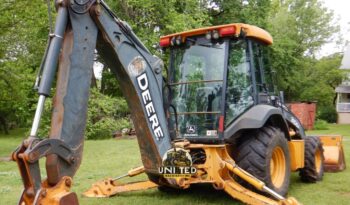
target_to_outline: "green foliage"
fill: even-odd
[[[124,128],[131,128],[131,124],[128,118],[129,111],[125,100],[119,97],[115,98],[105,95],[101,94],[98,90],[92,89],[90,94],[88,114],[87,126],[85,134],[87,139],[99,139],[110,138],[115,131],[120,130]]]
[[[335,107],[336,106],[326,106],[318,108],[317,115],[317,119],[325,120],[326,121],[330,123],[336,123],[337,121],[337,113]]]
[[[51,116],[52,106],[52,102],[51,98],[47,98],[45,102],[43,115],[42,116],[40,123],[40,127],[38,131],[38,135],[40,138],[44,138],[49,136],[49,134],[51,123]],[[35,111],[36,107],[36,104],[33,104],[32,109],[33,110]],[[29,134],[29,129],[27,133],[27,137]]]
[[[47,12],[45,4],[40,0],[26,1],[28,0],[5,0],[0,5],[0,59],[0,85],[1,89],[0,96],[0,115],[6,125],[10,128],[21,126],[27,126],[33,114],[30,109],[35,102],[35,95],[31,88],[35,77],[35,71],[39,66],[46,42],[47,30]]]
[[[261,27],[266,28],[267,24],[267,20],[269,16],[268,14],[271,9],[271,0],[256,0],[242,1],[238,1],[230,0],[232,1],[222,0],[209,0],[210,5],[212,6],[210,12],[212,16],[212,24],[216,24],[239,23],[246,23],[260,26]]]
[[[119,86],[119,84],[115,76],[108,68],[104,68],[102,74],[101,85],[100,92],[106,95],[118,97],[122,97],[123,95]]]
[[[110,138],[115,130],[120,130],[124,128],[130,128],[131,126],[130,121],[127,117],[129,112],[126,102],[123,98],[113,98],[109,96],[101,94],[98,90],[92,88],[89,101],[88,118],[86,132],[86,139],[97,139]]]
[[[279,77],[278,82],[279,88],[285,91],[287,100],[300,100],[301,96],[300,91],[304,90],[308,81],[306,78],[312,77],[319,74],[314,68],[318,61],[313,57],[316,51],[339,30],[339,25],[332,23],[333,17],[332,12],[325,8],[320,1],[314,0],[301,0],[277,1],[273,1],[274,8],[270,13],[268,30],[274,38],[274,44],[271,48],[270,53],[270,65],[272,69],[277,71]],[[333,64],[329,69],[335,70],[339,67]],[[326,79],[332,81],[334,79]]]
[[[113,133],[118,130],[125,128],[131,128],[132,124],[129,118],[129,110],[125,100],[120,97],[111,97],[107,95],[102,94],[96,89],[91,89],[90,96],[88,104],[88,115],[86,127],[85,135],[87,139],[100,139],[111,138]],[[41,120],[41,126],[39,130],[39,137],[46,137],[49,135],[51,118],[52,100],[48,99],[45,103],[45,110]]]
[[[119,17],[130,24],[134,31],[141,40],[152,52],[156,51],[153,46],[159,42],[159,36],[167,34],[200,27],[204,25],[209,25],[206,5],[206,1],[190,0],[182,1],[184,0],[166,0],[168,1],[160,0],[116,0],[118,1],[107,0],[107,2]]]
[[[114,119],[110,117],[105,117],[93,124],[88,123],[88,126],[86,130],[86,138],[95,140],[98,139],[102,139],[111,138],[111,137],[115,131],[120,130],[124,128],[129,128],[131,127],[130,122],[128,118],[121,118],[117,120]]]
[[[323,120],[316,120],[315,124],[314,125],[314,130],[327,130],[329,129],[327,121]]]
[[[332,56],[326,57],[319,60],[311,59],[307,61],[303,62],[303,67],[301,67],[290,76],[291,82],[289,85],[289,94],[290,99],[294,100],[305,101],[317,101],[317,106],[319,118],[325,120],[329,122],[336,122],[337,116],[335,109],[335,104],[336,96],[335,89],[337,85],[339,85],[344,78],[344,75],[339,68],[341,60],[341,55],[334,55]]]

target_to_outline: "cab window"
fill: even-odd
[[[226,117],[225,124],[228,125],[236,118],[254,104],[253,92],[252,79],[248,53],[247,41],[243,40],[237,40],[235,41],[231,41],[229,47],[228,67],[227,80],[227,86],[226,109]]]

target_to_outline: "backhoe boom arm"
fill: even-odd
[[[73,177],[81,162],[82,156],[85,126],[86,126],[87,107],[95,48],[116,76],[131,111],[131,115],[134,122],[137,135],[143,163],[146,172],[151,180],[157,181],[158,168],[161,164],[161,157],[171,146],[164,109],[162,105],[162,72],[163,64],[161,60],[151,54],[135,35],[127,24],[117,18],[103,1],[88,0],[82,1],[69,1],[55,0],[58,11],[56,22],[56,28],[49,45],[39,89],[39,102],[30,137],[13,153],[13,159],[17,161],[25,187],[22,197],[19,203],[36,204],[43,187],[41,180],[38,159],[31,156],[46,156],[47,180],[43,183],[52,188],[68,177]],[[53,109],[49,139],[39,140],[36,135],[45,99],[50,93],[51,87],[56,71],[57,60],[58,66],[56,91],[53,101]],[[68,153],[69,159],[63,158],[62,153]]]

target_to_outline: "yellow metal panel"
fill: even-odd
[[[342,136],[340,135],[323,135],[319,136],[319,137],[324,147],[325,146],[340,146],[342,143]]]
[[[345,169],[346,167],[345,161],[345,157],[342,144],[342,136],[340,135],[322,135],[324,136],[319,136],[323,145],[325,162],[325,171],[332,172],[341,171]]]
[[[305,151],[304,147],[305,145],[304,140],[292,140],[288,142],[291,160],[291,169],[292,171],[296,171],[297,169],[305,167],[304,166],[304,153]]]
[[[164,36],[161,37],[161,41],[163,39],[181,36],[183,41],[187,38],[186,37],[206,34],[208,31],[217,30],[222,29],[220,28],[234,27],[235,29],[235,34],[232,36],[236,36],[238,37],[243,30],[245,32],[247,37],[250,37],[258,40],[268,45],[270,45],[273,43],[273,39],[271,35],[266,31],[256,26],[246,24],[238,23],[232,23],[234,24],[229,24],[217,26],[208,27],[196,29],[191,30],[177,33]]]

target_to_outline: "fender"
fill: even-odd
[[[235,138],[235,134],[242,130],[247,129],[258,129],[264,126],[268,121],[279,127],[284,132],[287,139],[290,140],[288,125],[283,116],[283,112],[280,109],[270,105],[256,105],[250,109],[240,116],[235,120],[225,129],[224,133],[224,137],[225,141],[231,141]]]

